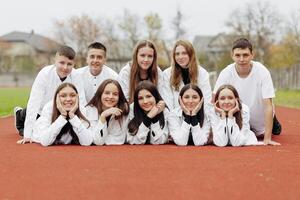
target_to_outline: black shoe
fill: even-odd
[[[273,126],[272,131],[273,135],[279,135],[281,132],[282,127],[281,126],[280,122],[277,120],[276,115],[274,115],[273,120]]]
[[[15,107],[14,109],[15,125],[16,128],[20,136],[23,136],[24,123],[22,122],[19,116],[19,114],[22,110],[22,108],[20,107]]]

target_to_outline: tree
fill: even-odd
[[[94,19],[85,14],[80,15],[82,16],[73,16],[65,20],[59,21],[55,21],[55,24],[54,24],[56,32],[55,35],[59,42],[74,47],[77,53],[77,64],[82,67],[85,63],[87,51],[87,46],[91,43],[100,38],[102,32],[100,22]]]
[[[246,37],[252,41],[256,49],[256,58],[261,61],[268,63],[270,56],[269,52],[270,48],[274,43],[276,34],[280,31],[280,26],[282,21],[280,15],[276,9],[268,2],[255,2],[253,3],[248,3],[243,7],[238,8],[233,11],[230,16],[226,23],[227,26],[233,34],[242,36]]]
[[[180,8],[178,7],[177,6],[176,14],[172,21],[172,26],[175,33],[175,40],[177,40],[184,37],[186,33],[185,29],[183,23],[184,25],[184,19],[185,19],[183,14]]]

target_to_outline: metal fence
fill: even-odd
[[[270,70],[273,81],[274,87],[277,89],[293,89],[300,90],[300,65],[294,65],[296,66],[285,68],[273,68],[268,70]]]

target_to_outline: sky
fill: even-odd
[[[12,31],[20,31],[29,32],[32,30],[37,33],[50,37],[54,36],[53,25],[55,20],[63,20],[76,15],[87,14],[93,17],[98,18],[102,16],[113,19],[123,14],[124,9],[128,9],[132,13],[136,13],[142,17],[152,12],[158,13],[163,20],[165,36],[167,37],[171,30],[170,24],[176,13],[178,6],[185,16],[185,26],[190,40],[196,35],[214,35],[226,31],[225,22],[233,10],[242,6],[249,2],[254,2],[250,0],[173,0],[109,0],[105,1],[101,0],[50,0],[28,0],[24,1],[16,0],[2,0],[0,4],[0,35],[8,33]],[[272,3],[283,15],[288,16],[293,12],[300,11],[300,0],[264,0]]]

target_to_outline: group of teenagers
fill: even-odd
[[[174,143],[181,146],[190,145],[198,146],[212,144],[219,146],[240,146],[266,144],[280,145],[272,139],[272,134],[279,135],[282,127],[276,118],[272,99],[276,96],[269,71],[261,63],[253,61],[254,55],[251,42],[243,37],[233,43],[231,55],[234,62],[222,70],[217,80],[213,91],[211,91],[208,72],[198,64],[195,51],[191,43],[184,40],[179,40],[175,43],[172,53],[172,65],[163,71],[158,67],[157,60],[158,55],[155,46],[151,41],[143,40],[138,42],[133,52],[132,60],[124,66],[118,74],[106,65],[107,51],[106,47],[98,41],[88,45],[87,58],[87,66],[74,69],[76,52],[70,46],[61,46],[57,51],[54,64],[42,68],[34,81],[26,108],[15,107],[14,111],[16,128],[22,137],[17,143],[22,144],[35,142],[45,146],[61,144],[77,144],[86,146],[93,145],[152,144],[159,144]]]

